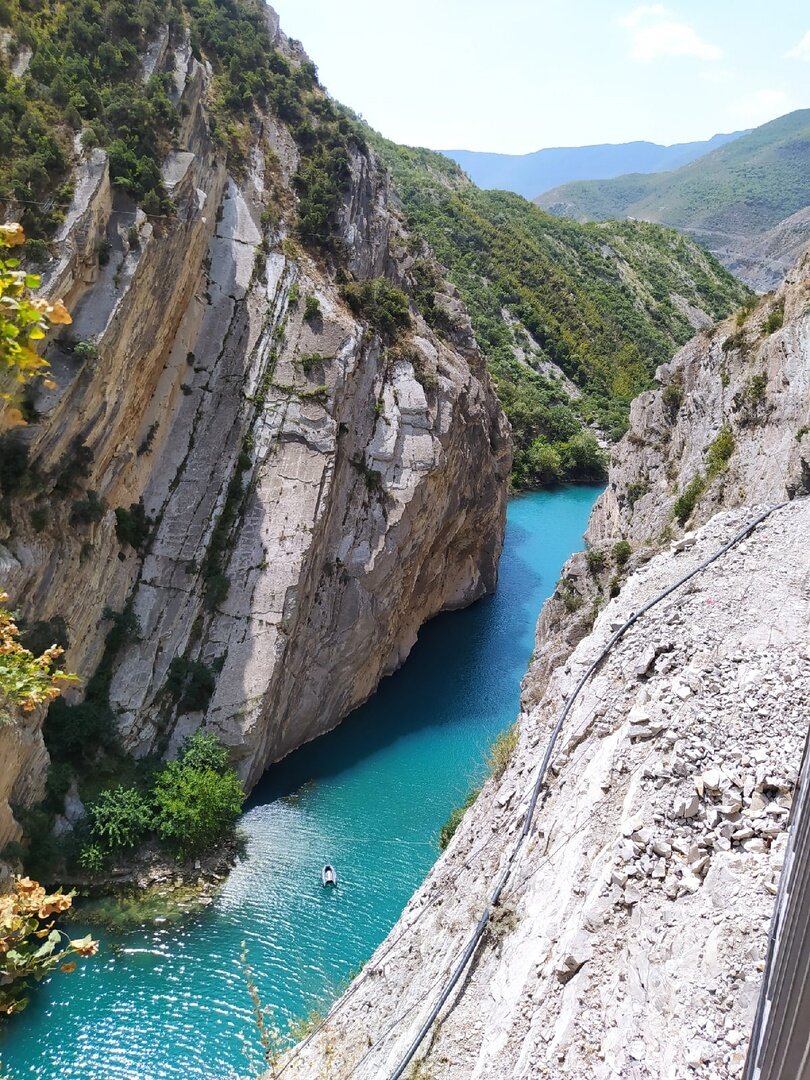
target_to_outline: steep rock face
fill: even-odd
[[[463,310],[449,291],[436,297],[452,328],[439,340],[412,308],[411,329],[391,346],[346,308],[331,270],[292,241],[290,225],[297,151],[287,129],[268,114],[255,124],[255,143],[240,177],[228,175],[208,135],[205,104],[209,77],[184,40],[163,36],[147,58],[149,69],[170,71],[184,120],[177,146],[164,164],[164,179],[177,209],[171,219],[149,222],[126,198],[111,196],[104,155],[97,151],[82,167],[58,260],[45,283],[72,303],[75,338],[94,340],[97,355],[81,364],[57,343],[50,350],[58,389],[36,401],[43,419],[24,433],[45,488],[18,500],[6,544],[7,590],[30,617],[65,617],[71,637],[67,667],[87,676],[102,658],[110,611],[134,614],[138,637],[106,660],[111,700],[126,745],[136,753],[170,752],[184,735],[204,724],[228,744],[248,785],[272,761],[333,726],[405,658],[423,621],[442,610],[469,603],[496,585],[510,457],[507,430]],[[338,223],[349,273],[361,279],[382,276],[409,289],[412,258],[385,176],[371,152],[355,150]],[[140,554],[117,537],[114,511],[139,501],[154,522],[147,548]],[[166,687],[177,658],[183,671],[207,669],[209,701]],[[77,518],[75,501],[91,490],[104,502],[104,513]],[[294,63],[302,60],[269,14],[276,43]],[[59,478],[71,461],[80,487],[59,496]],[[47,502],[47,526],[38,532],[30,523],[30,511]],[[105,235],[111,257],[103,267],[91,255]],[[317,298],[320,312],[305,318],[307,297]],[[278,225],[266,226],[261,212],[269,206]]]
[[[14,805],[30,805],[44,797],[48,757],[41,731],[44,711],[41,707],[26,713],[16,711],[0,725],[0,809],[0,851],[10,841],[20,841],[23,831],[11,812]],[[3,879],[2,871],[5,864],[0,861],[0,883]]]

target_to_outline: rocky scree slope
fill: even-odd
[[[707,574],[657,608],[630,630],[583,692],[565,727],[535,826],[461,992],[454,996],[427,1043],[420,1074],[434,1077],[667,1078],[740,1076],[755,1001],[792,793],[806,731],[810,686],[806,629],[810,613],[810,565],[805,538],[810,522],[810,502],[800,501],[779,512]],[[386,1076],[404,1050],[464,946],[516,836],[539,757],[564,698],[613,634],[611,627],[716,550],[751,517],[750,509],[723,512],[701,529],[692,550],[660,553],[633,577],[597,620],[594,628],[537,693],[537,704],[521,716],[519,747],[501,780],[489,784],[386,943],[371,959],[346,1006],[288,1069],[293,1076],[318,1076],[316,1062],[329,1053],[333,1076]]]
[[[29,620],[65,619],[70,639],[66,665],[86,678],[101,662],[102,684],[126,748],[137,755],[172,752],[184,736],[202,725],[226,743],[248,787],[269,763],[333,726],[403,661],[427,617],[469,603],[494,587],[502,537],[510,454],[507,428],[461,305],[451,288],[439,288],[434,302],[445,314],[446,332],[439,338],[398,290],[413,291],[407,235],[390,197],[387,174],[360,139],[349,143],[346,180],[331,225],[334,257],[310,252],[298,242],[294,180],[302,155],[290,131],[268,108],[254,111],[251,143],[239,167],[229,170],[211,135],[212,71],[194,56],[187,31],[161,31],[144,62],[148,72],[166,73],[182,121],[162,175],[175,209],[169,217],[149,219],[111,183],[107,155],[99,148],[79,157],[74,194],[44,285],[49,295],[62,295],[73,311],[72,342],[55,342],[50,350],[57,390],[42,390],[35,402],[38,419],[16,436],[25,479],[9,495],[0,551],[4,586]],[[294,71],[307,60],[267,11],[272,47]],[[380,325],[374,299],[393,304],[396,325]],[[40,746],[20,768],[34,774],[47,763]],[[336,279],[361,292],[352,312]],[[92,344],[78,361],[75,340]]]
[[[808,369],[808,265],[800,262],[778,296],[691,343],[659,374],[664,386],[634,403],[630,433],[615,450],[609,487],[597,504],[588,529],[589,553],[572,557],[538,624],[537,648],[524,683],[518,747],[503,776],[488,783],[429,877],[324,1029],[290,1063],[288,1075],[317,1076],[317,1062],[329,1059],[335,1076],[385,1076],[399,1060],[466,944],[516,837],[546,739],[568,694],[626,617],[726,543],[763,505],[794,498],[715,564],[646,615],[624,636],[586,686],[564,727],[534,828],[472,966],[424,1044],[414,1074],[441,1077],[728,1078],[741,1076],[793,792],[808,727],[810,568],[806,537],[810,520],[803,429],[810,420]],[[707,450],[727,424],[735,436],[687,521],[701,527],[686,537],[672,510],[682,463],[705,470]],[[733,400],[763,370],[767,373],[765,404],[741,421],[749,396]],[[680,372],[684,381],[676,417],[671,416],[670,378]],[[752,349],[723,348],[723,342],[743,328]],[[763,334],[768,318],[784,299],[783,326]],[[655,460],[647,493],[632,487]],[[637,434],[643,419],[657,435],[650,442]],[[617,568],[613,551],[618,540],[628,541]]]

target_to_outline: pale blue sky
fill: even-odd
[[[406,143],[446,149],[468,149],[523,153],[543,147],[645,139],[665,143],[707,138],[713,134],[756,125],[796,108],[810,106],[810,5],[804,0],[676,0],[669,3],[622,3],[615,0],[479,0],[273,0],[287,34],[302,41],[329,91],[388,137]]]

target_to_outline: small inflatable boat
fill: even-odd
[[[337,877],[335,869],[331,865],[327,864],[322,868],[322,884],[325,886],[337,886]]]

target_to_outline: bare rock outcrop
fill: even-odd
[[[42,736],[43,707],[38,707],[26,713],[16,709],[12,712],[5,711],[0,726],[0,813],[0,851],[11,841],[21,841],[22,829],[13,814],[13,806],[29,807],[44,796],[48,761],[48,756]]]
[[[655,375],[662,388],[641,394],[631,406],[630,429],[613,453],[608,487],[595,508],[586,536],[591,544],[624,536],[633,546],[657,544],[672,534],[707,520],[720,507],[740,506],[766,500],[779,501],[810,491],[810,253],[801,259],[776,293],[710,332],[698,335]]]

